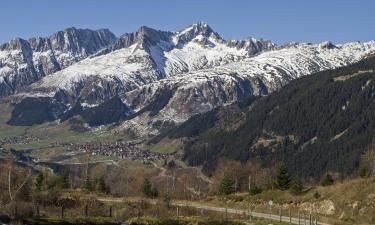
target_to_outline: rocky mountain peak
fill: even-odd
[[[175,41],[177,45],[184,44],[192,40],[198,36],[200,35],[204,37],[209,38],[211,37],[217,40],[223,41],[223,38],[210,27],[207,23],[203,22],[198,22],[191,25],[179,32],[176,32],[175,37]]]
[[[20,50],[31,47],[30,46],[29,43],[25,40],[21,38],[16,38],[8,42],[1,45],[0,46],[0,51],[13,50]]]
[[[49,39],[48,38],[40,37],[32,37],[34,38],[30,38],[28,41],[30,44],[32,49],[35,51],[41,52],[42,51],[47,51],[51,49],[51,43]]]
[[[119,40],[116,44],[115,49],[124,48],[128,47],[136,43],[139,43],[143,48],[148,49],[148,47],[155,45],[161,41],[169,41],[172,34],[173,33],[169,32],[158,30],[145,26],[141,26],[136,32],[128,33],[125,34],[121,36]]]
[[[114,44],[117,39],[115,35],[107,29],[101,29],[96,31],[87,29],[78,29],[74,27],[71,27],[64,30],[65,31],[60,31],[54,34],[49,38],[51,42],[52,46],[54,50],[65,51],[70,51],[74,53],[77,53],[85,55],[89,55],[94,53],[101,49],[109,46],[110,45]]]
[[[0,77],[4,80],[10,80],[5,84],[0,84],[0,97],[14,93],[18,88],[26,86],[38,80],[47,75],[58,71],[113,45],[117,40],[116,36],[107,29],[94,30],[84,29],[79,29],[71,27],[47,37],[36,37],[26,40],[19,38],[12,40],[7,43],[0,45]]]
[[[320,42],[319,47],[322,49],[332,49],[337,47],[333,44],[333,43],[329,41],[326,41],[321,43]]]
[[[229,40],[227,43],[228,46],[237,48],[238,49],[245,49],[248,53],[249,55],[253,55],[263,51],[267,51],[276,49],[277,45],[272,42],[273,41],[261,39],[256,39],[252,37],[249,37],[243,40]]]

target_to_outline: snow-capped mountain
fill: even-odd
[[[94,31],[86,29],[77,29],[73,27],[58,32],[47,38],[37,37],[26,40],[18,38],[4,44],[0,45],[0,97],[10,95],[20,88],[28,85],[36,81],[49,74],[56,72],[73,64],[115,43],[117,39],[109,30],[105,29]]]
[[[226,40],[205,23],[199,22],[177,32],[158,31],[147,27],[141,27],[137,32],[125,34],[118,38],[114,37],[109,31],[91,32],[100,40],[91,45],[92,38],[81,39],[79,51],[67,50],[72,60],[66,60],[62,63],[56,60],[60,66],[30,80],[35,82],[16,95],[18,101],[26,96],[36,97],[45,96],[71,107],[78,102],[86,107],[95,106],[115,96],[120,96],[124,103],[134,110],[134,115],[123,122],[118,129],[126,129],[140,135],[157,133],[163,129],[184,121],[194,114],[205,112],[221,105],[245,100],[254,95],[265,95],[279,88],[291,80],[301,76],[354,63],[375,52],[375,42],[362,43],[358,42],[336,45],[329,42],[318,44],[294,44],[278,47],[270,41],[251,38],[239,41],[235,40]],[[1,69],[0,77],[6,78],[0,84],[16,73],[16,69],[10,66],[15,59],[3,55],[11,53],[9,48],[0,47]],[[36,51],[29,52],[33,57],[24,57],[25,65],[35,65],[33,58]],[[85,54],[77,54],[85,51],[87,44],[93,49]],[[0,93],[10,93],[1,90]]]

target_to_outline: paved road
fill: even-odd
[[[244,215],[244,214],[248,215],[248,214],[247,210],[241,210],[237,209],[220,207],[204,205],[196,202],[177,201],[173,201],[171,204],[174,206],[185,207],[190,207],[198,209],[202,209],[206,210],[211,211],[234,214]],[[251,212],[251,213],[253,217],[262,218],[278,221],[280,221],[280,215],[271,214],[271,215],[265,213]],[[305,224],[303,216],[302,214],[300,219],[293,217],[291,219],[287,216],[282,216],[281,221],[286,222],[291,222],[292,224],[296,224],[305,225]],[[108,202],[117,202],[132,201],[136,202],[138,200],[135,198],[124,199],[120,198],[113,199],[105,198],[98,198],[99,201]],[[306,215],[306,225],[315,225],[315,222],[310,224],[309,221],[308,215]],[[331,224],[320,222],[319,223],[319,220],[317,225],[331,225]],[[150,203],[152,204],[156,204],[156,201],[151,200]]]

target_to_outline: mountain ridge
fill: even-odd
[[[141,137],[157,135],[160,131],[183,122],[194,115],[206,112],[220,106],[238,102],[246,102],[250,97],[267,95],[279,89],[292,80],[302,76],[355,63],[375,51],[375,42],[362,43],[358,42],[336,45],[329,43],[312,44],[304,43],[279,47],[267,40],[250,38],[243,40],[225,40],[206,23],[200,22],[187,27],[178,32],[161,31],[143,26],[135,32],[116,37],[107,42],[95,42],[93,50],[83,58],[64,68],[53,73],[35,76],[32,83],[24,86],[11,96],[13,104],[18,104],[25,98],[49,97],[64,105],[67,110],[80,102],[84,108],[95,107],[117,96],[132,109],[134,115],[129,117],[116,128],[118,132],[130,131]],[[70,45],[73,52],[83,47],[86,39],[84,34],[75,45]],[[7,65],[2,63],[0,69],[2,73]],[[159,100],[163,104],[154,104]],[[165,128],[158,124],[166,124]]]
[[[327,171],[339,173],[343,176],[349,176],[355,174],[361,163],[361,157],[373,141],[375,132],[374,119],[375,104],[374,97],[375,57],[370,57],[352,65],[307,76],[294,80],[281,89],[269,95],[250,102],[248,106],[243,108],[235,106],[222,107],[206,113],[192,117],[181,125],[162,134],[151,140],[150,145],[182,139],[184,144],[184,159],[192,166],[203,166],[203,170],[210,175],[214,170],[218,159],[223,158],[245,161],[252,160],[260,162],[266,167],[275,163],[284,163],[292,174],[308,178],[318,179]]]

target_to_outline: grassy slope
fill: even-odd
[[[177,139],[170,140],[168,139],[164,139],[164,140],[156,144],[154,144],[147,147],[149,147],[151,151],[159,153],[172,153],[177,152],[183,150],[183,144],[181,140]]]
[[[206,225],[245,225],[247,221],[243,220],[233,220],[227,221],[216,219],[214,220],[205,218],[197,217],[182,217],[178,220],[174,218],[166,219],[159,219],[147,217],[142,217],[144,218],[134,218],[129,220],[128,223],[131,225],[171,225]],[[252,222],[256,225],[267,225],[271,224],[278,225],[286,225],[289,223],[273,221],[265,219],[261,219],[255,218]]]
[[[10,126],[5,123],[9,120],[12,108],[9,104],[5,103],[1,103],[0,106],[0,138],[4,138],[11,137],[19,135],[25,134],[25,133],[29,127],[20,127]]]
[[[278,209],[282,208],[285,216],[291,208],[293,217],[298,217],[298,207],[301,212],[306,212],[307,216],[314,205],[320,213],[319,218],[323,221],[329,222],[333,224],[375,224],[375,178],[367,178],[365,179],[356,179],[338,182],[332,186],[311,188],[306,189],[304,193],[300,195],[293,195],[287,191],[274,190],[266,191],[254,196],[250,196],[247,194],[238,194],[223,198],[219,197],[212,197],[205,200],[205,204],[218,205],[236,208],[247,208],[250,206],[258,212],[269,212],[269,208],[266,203],[271,199],[275,202],[274,209],[274,213],[278,213]],[[317,199],[313,197],[315,192],[319,192],[320,198]]]

